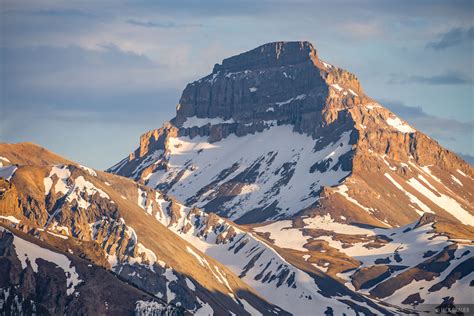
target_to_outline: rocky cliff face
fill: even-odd
[[[187,85],[178,104],[176,116],[162,128],[143,135],[135,153],[108,170],[138,180],[176,196],[190,205],[195,205],[242,223],[254,223],[272,219],[289,218],[301,212],[308,214],[328,214],[336,209],[348,220],[374,225],[402,225],[416,220],[422,213],[435,212],[453,220],[474,223],[472,203],[473,169],[461,159],[407,124],[364,93],[356,75],[320,60],[313,46],[307,42],[277,42],[264,45],[245,53],[227,59],[215,66],[211,74]]]
[[[210,75],[188,85],[184,90],[177,108],[177,115],[172,121],[176,126],[181,127],[183,135],[198,136],[208,136],[211,142],[219,140],[232,133],[241,136],[260,131],[268,125],[268,121],[277,121],[281,124],[291,124],[295,131],[315,135],[325,126],[335,119],[334,114],[326,105],[328,97],[336,95],[331,91],[331,84],[340,84],[349,89],[338,97],[345,108],[358,104],[364,97],[359,82],[353,74],[320,61],[313,46],[307,42],[279,42],[264,45],[248,52],[224,60],[221,65],[217,64]],[[193,118],[222,119],[216,124],[211,124],[210,129],[202,128],[205,124],[200,125],[198,120],[194,123]]]

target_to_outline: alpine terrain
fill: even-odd
[[[139,148],[103,173],[61,157],[31,143],[0,144],[0,310],[2,314],[219,315],[395,315],[429,312],[437,306],[472,304],[474,285],[474,168],[366,95],[355,75],[320,59],[309,42],[274,42],[223,60],[209,75],[187,85],[176,108],[176,116],[160,128],[141,135]]]
[[[399,313],[426,308],[426,304],[471,304],[474,281],[473,249],[474,229],[474,170],[469,164],[405,122],[365,94],[356,75],[320,59],[314,47],[309,42],[274,42],[226,59],[215,65],[212,74],[186,85],[176,110],[176,116],[162,127],[141,135],[138,149],[106,171],[127,177],[175,198],[184,205],[174,221],[158,218],[161,223],[206,254],[225,265],[267,300],[291,313],[301,315],[329,312],[340,314],[351,308],[378,315],[380,307]]]

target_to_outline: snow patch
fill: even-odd
[[[352,95],[357,96],[359,95],[351,89],[348,89],[348,90]]]
[[[453,175],[451,175],[452,180],[454,181],[461,186],[463,186],[463,183],[457,178]]]
[[[236,122],[232,119],[232,118],[228,120],[225,120],[221,118],[199,118],[195,116],[191,117],[188,117],[185,122],[184,122],[182,127],[184,128],[188,128],[196,126],[199,127],[204,126],[210,124],[210,125],[225,124],[231,124]]]
[[[19,221],[16,217],[10,215],[8,216],[4,216],[0,215],[1,220],[2,219],[5,219],[16,224],[19,224],[20,223],[20,219]]]
[[[347,200],[361,208],[365,211],[369,213],[373,213],[374,210],[371,208],[366,207],[361,204],[356,200],[348,195],[348,187],[344,184],[335,188],[336,192],[340,194],[346,198]]]
[[[414,133],[415,131],[414,129],[407,124],[402,121],[397,117],[393,118],[389,117],[386,121],[388,125],[392,126],[394,128],[403,133]]]
[[[373,236],[374,234],[373,230],[369,229],[361,228],[360,227],[336,222],[332,218],[330,214],[325,215],[302,219],[305,224],[304,229],[311,229],[326,230],[341,234],[356,235],[362,235]]]
[[[92,176],[96,177],[97,175],[97,173],[92,169],[91,168],[80,165],[79,166],[80,168],[86,171]]]
[[[303,233],[297,229],[293,229],[292,221],[288,220],[279,221],[263,226],[259,227],[255,227],[253,230],[257,232],[270,234],[269,238],[273,240],[275,245],[282,248],[287,248],[305,252],[309,251],[303,247],[308,241],[308,236],[303,236]]]
[[[332,68],[332,65],[329,64],[323,61],[321,61],[324,66],[325,67],[329,69]]]
[[[416,212],[420,215],[422,215],[424,211],[425,212],[430,213],[434,213],[427,205],[422,202],[415,196],[403,188],[390,174],[386,173],[384,175],[395,187],[401,191],[409,198],[410,202],[414,203],[414,204],[418,205],[421,210],[421,211]]]
[[[82,281],[71,262],[66,256],[41,247],[33,243],[27,241],[16,236],[14,236],[13,245],[14,243],[15,250],[20,261],[23,269],[30,265],[34,272],[38,273],[38,266],[36,262],[37,259],[42,259],[53,263],[60,267],[65,272],[67,279],[67,295],[73,294],[76,288]]]
[[[276,102],[276,105],[280,106],[288,104],[292,102],[293,101],[297,100],[301,100],[305,98],[306,96],[306,94],[301,94],[297,96],[289,99],[285,101],[281,102]]]
[[[467,211],[454,199],[446,195],[442,194],[438,192],[439,196],[435,194],[424,186],[415,178],[411,178],[406,182],[416,190],[422,194],[436,205],[442,208],[463,223],[474,227],[474,216]]]
[[[10,181],[10,180],[15,172],[16,172],[17,168],[15,165],[10,165],[3,167],[4,166],[0,166],[0,178],[2,178],[8,181]]]

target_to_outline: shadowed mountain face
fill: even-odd
[[[31,144],[0,144],[0,234],[0,275],[9,276],[0,279],[0,302],[12,302],[12,294],[30,310],[34,308],[69,314],[82,303],[114,305],[114,311],[128,312],[259,315],[362,314],[368,315],[409,313],[426,308],[422,304],[469,303],[473,276],[474,211],[473,206],[474,170],[462,160],[365,95],[355,75],[319,59],[313,46],[307,42],[278,42],[264,45],[219,63],[208,76],[187,85],[177,107],[176,116],[162,127],[142,134],[138,149],[105,172],[96,171],[69,161]],[[129,297],[122,302],[93,294],[100,286],[92,280],[84,264],[93,271],[101,271],[102,285],[113,286]],[[42,295],[38,288],[54,286],[53,294],[62,298],[55,311],[50,296]]]

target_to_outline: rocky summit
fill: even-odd
[[[173,195],[190,205],[194,205],[241,223],[255,223],[277,219],[291,218],[298,214],[330,214],[335,209],[348,222],[355,221],[366,224],[387,226],[402,225],[415,220],[423,213],[432,212],[463,223],[474,222],[472,203],[473,168],[461,159],[406,123],[374,100],[365,95],[356,76],[349,72],[321,60],[313,46],[307,42],[277,42],[264,45],[250,51],[227,59],[215,66],[211,74],[187,85],[182,94],[175,117],[161,128],[142,135],[139,148],[108,171],[129,177]]]
[[[0,311],[10,314],[92,314],[181,315],[384,315],[417,314],[430,311],[437,307],[472,303],[472,288],[474,284],[474,168],[365,94],[356,75],[320,59],[314,46],[308,42],[273,42],[221,61],[210,74],[185,86],[174,117],[162,127],[142,134],[138,148],[104,173],[67,160],[31,143],[0,144]]]

